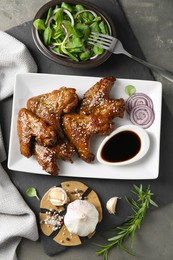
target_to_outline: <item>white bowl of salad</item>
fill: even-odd
[[[39,50],[47,57],[55,62],[68,66],[79,68],[91,68],[99,66],[107,60],[111,55],[111,53],[88,43],[88,39],[91,32],[96,32],[116,36],[116,32],[114,24],[108,15],[93,3],[82,1],[84,0],[78,1],[73,0],[63,2],[58,0],[54,0],[47,3],[40,8],[36,14],[33,21],[32,33],[34,41]]]

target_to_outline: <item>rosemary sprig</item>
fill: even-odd
[[[122,225],[114,229],[116,232],[116,236],[113,237],[108,239],[108,243],[105,245],[99,245],[101,249],[97,250],[96,254],[98,255],[102,255],[104,256],[104,260],[107,260],[109,251],[111,249],[115,246],[117,246],[124,251],[134,256],[134,252],[132,250],[133,246],[133,242],[136,230],[139,229],[146,213],[148,208],[149,208],[150,204],[156,207],[158,207],[158,206],[151,198],[154,194],[150,191],[150,187],[149,185],[145,191],[144,192],[141,184],[140,187],[133,185],[134,186],[134,190],[132,190],[132,194],[133,193],[139,198],[135,201],[133,198],[131,201],[126,197],[125,196],[126,200],[131,207],[133,211],[132,215],[129,216],[127,222],[126,222]],[[124,244],[124,241],[128,238],[130,238],[130,250],[126,248],[123,244]]]

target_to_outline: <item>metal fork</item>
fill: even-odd
[[[157,72],[163,77],[172,82],[173,82],[173,73],[170,72],[158,66],[154,65],[139,58],[132,55],[125,50],[121,42],[116,38],[108,35],[102,34],[101,33],[91,32],[90,36],[88,40],[88,43],[95,45],[111,52],[115,54],[123,54],[144,65],[151,69],[155,70]]]

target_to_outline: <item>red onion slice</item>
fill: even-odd
[[[48,21],[48,25],[47,23],[48,27],[50,27],[52,20],[53,22],[54,16],[53,14],[49,19]]]
[[[150,97],[147,95],[143,93],[135,93],[129,97],[126,102],[127,112],[130,113],[133,108],[134,107],[140,105],[145,105],[151,108],[152,110],[153,108],[153,103]]]
[[[145,129],[152,125],[153,122],[155,118],[155,116],[154,112],[152,108],[146,105],[138,105],[134,107],[133,107],[131,111],[130,112],[130,119],[133,124],[138,125]]]
[[[89,12],[95,17],[97,17],[97,15],[94,11],[90,10],[86,9],[88,10],[82,10],[76,13],[75,16],[76,16],[80,14],[85,12]]]

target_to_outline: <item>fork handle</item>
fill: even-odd
[[[134,60],[137,61],[142,64],[146,66],[151,69],[155,70],[157,72],[163,77],[170,81],[171,82],[173,82],[173,73],[161,68],[158,66],[152,64],[143,60],[128,53],[129,54],[128,56]]]

